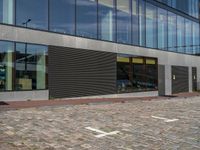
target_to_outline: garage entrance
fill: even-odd
[[[189,92],[189,71],[188,67],[176,66],[172,66],[172,94],[174,94],[184,92]]]

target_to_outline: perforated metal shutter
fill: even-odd
[[[172,66],[172,93],[174,94],[184,92],[189,92],[189,71],[188,67],[176,66]]]
[[[49,89],[50,97],[55,98],[75,97],[88,96],[97,95],[112,94],[116,93],[116,60],[117,56],[115,53],[103,52],[88,50],[77,49],[67,48],[61,47],[49,46]]]

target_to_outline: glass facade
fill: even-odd
[[[47,46],[29,44],[25,43],[19,43],[3,41],[0,41],[0,91],[10,91],[15,90],[19,91],[26,90],[40,90],[47,89],[47,78],[48,74],[47,69],[48,54],[47,50]]]
[[[156,90],[158,89],[157,72],[158,74],[157,65],[157,61],[155,58],[151,58],[139,57],[127,55],[118,55],[117,60],[117,92],[120,93],[134,92],[145,91],[149,91]]]
[[[43,30],[46,30],[59,33],[83,37],[132,45],[163,50],[168,51],[188,54],[199,55],[200,51],[199,43],[200,44],[199,22],[198,18],[199,14],[198,0],[157,0],[158,2],[154,2],[143,0],[0,0],[0,23],[13,24],[15,23],[18,26]],[[173,10],[167,6],[168,5],[178,10],[179,11]],[[162,6],[160,2],[162,3],[167,4]],[[183,12],[181,16],[181,11]]]

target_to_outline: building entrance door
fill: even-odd
[[[197,91],[197,68],[196,67],[192,67],[192,83],[193,91]]]
[[[189,69],[188,67],[176,66],[172,66],[172,94],[174,94],[184,92],[189,92]]]

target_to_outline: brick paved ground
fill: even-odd
[[[0,150],[41,150],[87,150],[140,150],[144,149],[151,150],[156,150],[160,149],[165,150],[189,150],[200,150],[200,97],[179,98],[167,99],[164,100],[160,99],[150,101],[140,100],[128,101],[124,103],[117,103],[107,104],[106,102],[102,103],[95,103],[87,105],[79,105],[53,106],[4,111],[0,111]],[[114,131],[119,131],[119,133],[112,135],[108,135],[100,138],[94,137],[100,133],[86,129],[86,127],[91,127],[95,129],[99,129],[107,133]],[[179,119],[177,120],[166,120],[168,119]],[[158,118],[160,117],[163,117],[167,119]]]

